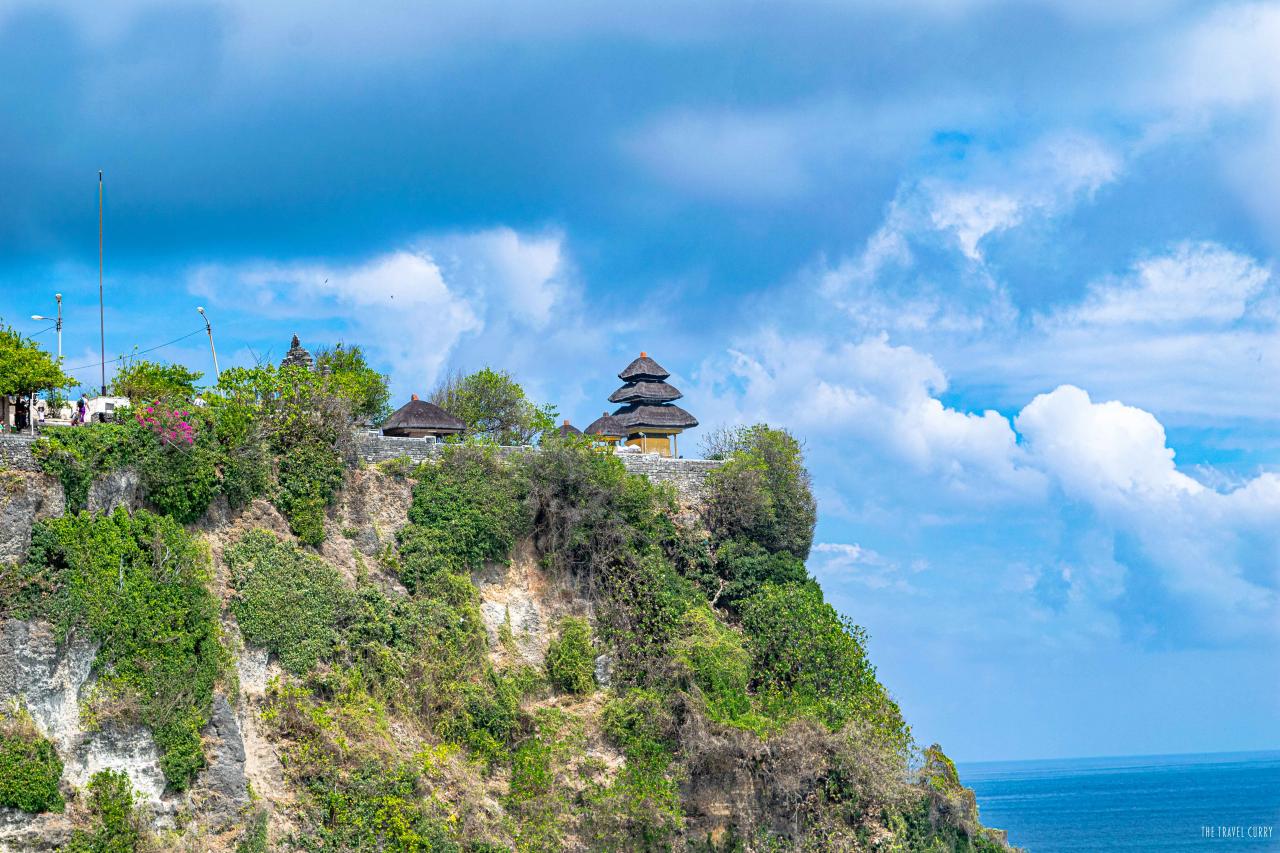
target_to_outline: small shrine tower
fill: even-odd
[[[676,436],[683,431],[697,426],[698,422],[692,415],[672,402],[684,395],[665,381],[671,375],[643,351],[640,357],[634,360],[618,375],[625,384],[609,397],[610,402],[623,404],[611,417],[626,431],[626,445],[639,447],[645,452],[655,452],[665,456],[678,456]]]

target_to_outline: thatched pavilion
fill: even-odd
[[[573,426],[568,419],[564,419],[558,430],[559,436],[563,439],[574,437],[580,437],[583,435],[582,431]]]
[[[433,437],[441,439],[462,434],[465,423],[436,405],[419,399],[418,395],[413,394],[411,400],[391,415],[383,424],[382,433],[387,436],[408,437]]]
[[[698,421],[689,413],[673,403],[684,395],[665,381],[671,374],[643,352],[618,375],[625,384],[608,397],[610,401],[623,404],[612,416],[626,432],[626,444],[665,456],[678,456],[677,436],[680,432],[698,425]]]
[[[585,434],[595,441],[612,447],[627,437],[627,429],[615,418],[606,412],[599,418],[591,423],[585,430]]]

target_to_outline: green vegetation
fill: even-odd
[[[367,364],[363,349],[357,345],[347,347],[340,343],[331,348],[322,346],[315,354],[315,365],[317,372],[326,377],[331,393],[347,402],[352,416],[376,424],[382,422],[390,412],[388,404],[390,398],[386,376],[377,372]]]
[[[913,783],[911,733],[867,658],[865,632],[832,609],[806,570],[816,512],[800,441],[760,424],[713,435],[712,450],[725,464],[709,476],[700,525],[680,523],[673,489],[627,473],[620,459],[579,442],[545,441],[538,450],[506,457],[494,444],[525,443],[552,426],[553,408],[533,405],[509,375],[489,370],[445,381],[436,400],[466,421],[472,441],[452,444],[431,463],[380,465],[382,471],[413,482],[406,523],[376,560],[388,577],[372,581],[359,553],[354,584],[311,549],[325,538],[326,515],[353,459],[351,424],[386,415],[386,384],[355,346],[320,351],[315,372],[298,367],[229,369],[198,405],[188,405],[198,373],[140,362],[120,379],[138,405],[122,422],[49,432],[36,450],[46,471],[59,475],[72,508],[85,506],[92,477],[127,466],[137,468],[151,513],[77,514],[36,524],[28,561],[4,585],[3,615],[40,616],[98,640],[97,684],[81,708],[86,726],[126,718],[152,728],[170,787],[182,790],[205,763],[200,740],[215,685],[226,669],[206,552],[181,525],[201,518],[216,498],[239,507],[259,496],[275,502],[298,541],[254,529],[224,548],[229,608],[246,642],[274,653],[286,673],[270,686],[261,711],[297,798],[291,850],[556,850],[572,840],[598,850],[670,850],[706,842],[706,849],[850,849],[995,850],[1000,842],[980,827],[972,798],[939,748],[927,749]],[[542,666],[495,664],[475,580],[523,551],[528,541],[546,587],[581,616],[557,621]],[[60,766],[50,745],[30,731],[0,727],[0,803],[57,809]],[[97,828],[76,834],[74,851],[131,851],[144,841],[127,778],[99,773],[89,791]],[[239,850],[267,850],[267,812],[260,806],[247,815]],[[496,630],[507,661],[519,655],[509,622]],[[594,661],[607,657],[609,680],[597,689]],[[358,528],[344,528],[344,549],[361,540]]]
[[[86,632],[100,643],[95,665],[101,688],[126,697],[118,712],[150,726],[161,753],[161,767],[171,787],[182,790],[205,763],[199,734],[208,719],[213,687],[226,664],[217,621],[218,606],[209,590],[208,552],[172,519],[140,511],[131,516],[121,509],[108,516],[72,515],[36,523],[29,558],[22,570],[24,583],[12,607],[50,618],[64,638],[73,628]]]
[[[555,426],[556,408],[550,405],[538,405],[528,399],[522,387],[506,372],[485,368],[468,375],[454,373],[446,377],[430,396],[430,400],[464,422],[467,436],[502,445],[529,445],[538,434],[552,430]]]
[[[679,777],[672,767],[676,745],[675,722],[664,696],[652,690],[633,689],[616,698],[603,710],[602,723],[605,733],[626,756],[626,764],[609,785],[597,785],[588,795],[586,822],[587,834],[595,848],[609,850],[666,850],[672,848],[675,835],[684,827],[684,817],[679,794]]]
[[[565,617],[559,622],[557,635],[549,644],[546,654],[545,663],[548,679],[556,687],[567,692],[579,694],[590,693],[595,687],[594,669],[595,653],[592,647],[589,624],[585,619],[574,617]]]
[[[812,715],[835,730],[854,720],[872,724],[886,736],[894,737],[905,751],[911,737],[898,709],[875,678],[875,672],[865,655],[865,631],[839,616],[814,586],[768,586],[743,603],[743,626],[749,638],[754,684],[760,699],[773,715],[785,718],[798,714]]]
[[[562,849],[563,836],[573,828],[575,812],[580,806],[576,792],[575,764],[585,748],[586,742],[581,721],[559,709],[543,708],[534,712],[531,733],[512,754],[509,792],[505,805],[516,818],[514,833],[516,851],[556,851]]]
[[[0,807],[10,807],[33,813],[62,810],[65,804],[58,787],[63,765],[50,741],[40,735],[29,715],[17,707],[6,711],[0,709]]]
[[[189,403],[196,397],[196,383],[204,374],[189,369],[179,364],[164,364],[143,359],[132,359],[119,366],[111,385],[111,393],[117,396],[128,397],[132,405],[137,406],[146,402],[163,401],[171,403]]]
[[[350,608],[351,596],[337,571],[322,560],[261,529],[247,534],[224,552],[234,596],[231,600],[231,609],[246,641],[275,653],[286,670],[303,676],[320,660],[329,658],[339,641],[339,623]]]
[[[185,524],[199,519],[215,498],[223,495],[234,508],[261,496],[271,496],[302,542],[315,546],[324,540],[324,513],[342,483],[346,464],[352,453],[350,424],[353,417],[376,417],[384,410],[387,396],[385,378],[368,368],[358,347],[324,351],[320,372],[297,367],[232,368],[223,373],[217,386],[202,393],[202,406],[189,405],[198,375],[179,365],[134,362],[118,380],[137,408],[119,414],[120,422],[75,428],[48,428],[33,450],[45,471],[60,478],[71,509],[84,509],[94,477],[131,466],[140,473],[143,496],[156,510]]]
[[[63,373],[61,366],[53,356],[43,350],[35,340],[26,337],[11,327],[0,325],[0,395],[28,396],[38,391],[66,388],[76,384],[74,378]]]
[[[69,853],[137,853],[145,837],[142,819],[135,805],[134,793],[127,774],[104,769],[93,776],[88,787],[89,795],[88,805],[94,825],[91,831],[77,829],[66,849]]]
[[[410,523],[400,534],[400,579],[410,591],[418,591],[440,574],[463,574],[481,567],[485,561],[503,561],[509,555],[517,537],[527,529],[528,521],[523,502],[523,488],[515,472],[495,455],[491,449],[463,446],[451,448],[442,461],[421,466],[408,515]]]
[[[810,477],[804,464],[801,444],[787,432],[761,424],[712,434],[709,458],[724,458],[725,464],[710,476],[704,519],[713,536],[720,542],[743,537],[769,552],[787,552],[802,560],[808,558],[816,517],[816,506],[811,489]]]

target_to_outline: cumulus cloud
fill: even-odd
[[[189,290],[216,303],[251,301],[263,313],[281,319],[342,318],[354,338],[391,367],[393,383],[424,393],[469,342],[500,335],[506,348],[516,350],[538,335],[553,362],[565,333],[580,314],[569,279],[561,234],[522,234],[506,227],[477,232],[424,237],[408,247],[349,264],[306,262],[200,266],[191,272]],[[544,332],[556,308],[566,308],[563,327],[553,336]]]
[[[711,359],[698,372],[703,397],[720,397],[718,420],[732,422],[769,421],[788,425],[810,438],[842,443],[855,453],[890,453],[919,473],[925,473],[958,493],[982,498],[1003,491],[1034,492],[1041,487],[1040,476],[1021,464],[1021,453],[1009,422],[997,412],[967,413],[944,405],[936,396],[947,388],[947,379],[931,358],[908,347],[891,345],[883,335],[851,343],[787,337],[774,330],[765,330],[730,350],[728,356]]]
[[[1034,621],[1057,620],[1058,630],[1078,632],[1081,638],[1125,637],[1144,644],[1181,646],[1243,641],[1275,632],[1268,616],[1279,602],[1280,477],[1264,473],[1230,484],[1209,486],[1179,468],[1162,423],[1149,411],[1114,400],[1097,402],[1082,388],[1066,384],[1028,401],[1012,419],[994,411],[968,412],[943,402],[948,380],[932,358],[908,346],[893,346],[883,334],[855,342],[788,336],[766,329],[735,346],[728,360],[704,363],[697,375],[716,379],[692,390],[704,400],[715,394],[717,408],[701,412],[706,420],[784,423],[805,438],[822,487],[823,512],[834,494],[845,523],[870,523],[881,538],[887,522],[909,541],[930,531],[957,530],[967,549],[990,536],[1020,543],[1018,556],[997,550],[980,558],[973,571],[995,585],[1002,599]],[[928,554],[909,548],[892,555],[845,542],[826,541],[815,546],[811,569],[836,584],[848,583],[887,593],[917,591],[903,570]],[[1009,581],[1000,579],[1018,561],[1024,565]],[[1042,531],[1028,537],[1023,524]]]
[[[1151,413],[1114,401],[1095,404],[1084,390],[1073,386],[1062,386],[1049,393],[1037,396],[1015,417],[1016,428],[1026,440],[1030,459],[1056,479],[1070,495],[1104,506],[1120,499],[1159,499],[1168,495],[1193,494],[1204,490],[1198,482],[1176,470],[1173,450],[1166,446],[1165,430]]]

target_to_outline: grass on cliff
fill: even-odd
[[[205,547],[172,519],[140,511],[131,516],[122,509],[106,517],[79,513],[36,523],[19,593],[10,604],[14,615],[49,617],[62,638],[79,631],[100,643],[94,665],[100,691],[112,697],[114,706],[106,716],[144,724],[151,729],[161,753],[160,765],[171,788],[183,790],[205,763],[199,732],[208,721],[213,688],[228,661],[220,640],[218,605],[210,591],[209,558]],[[95,722],[107,722],[100,713]]]

